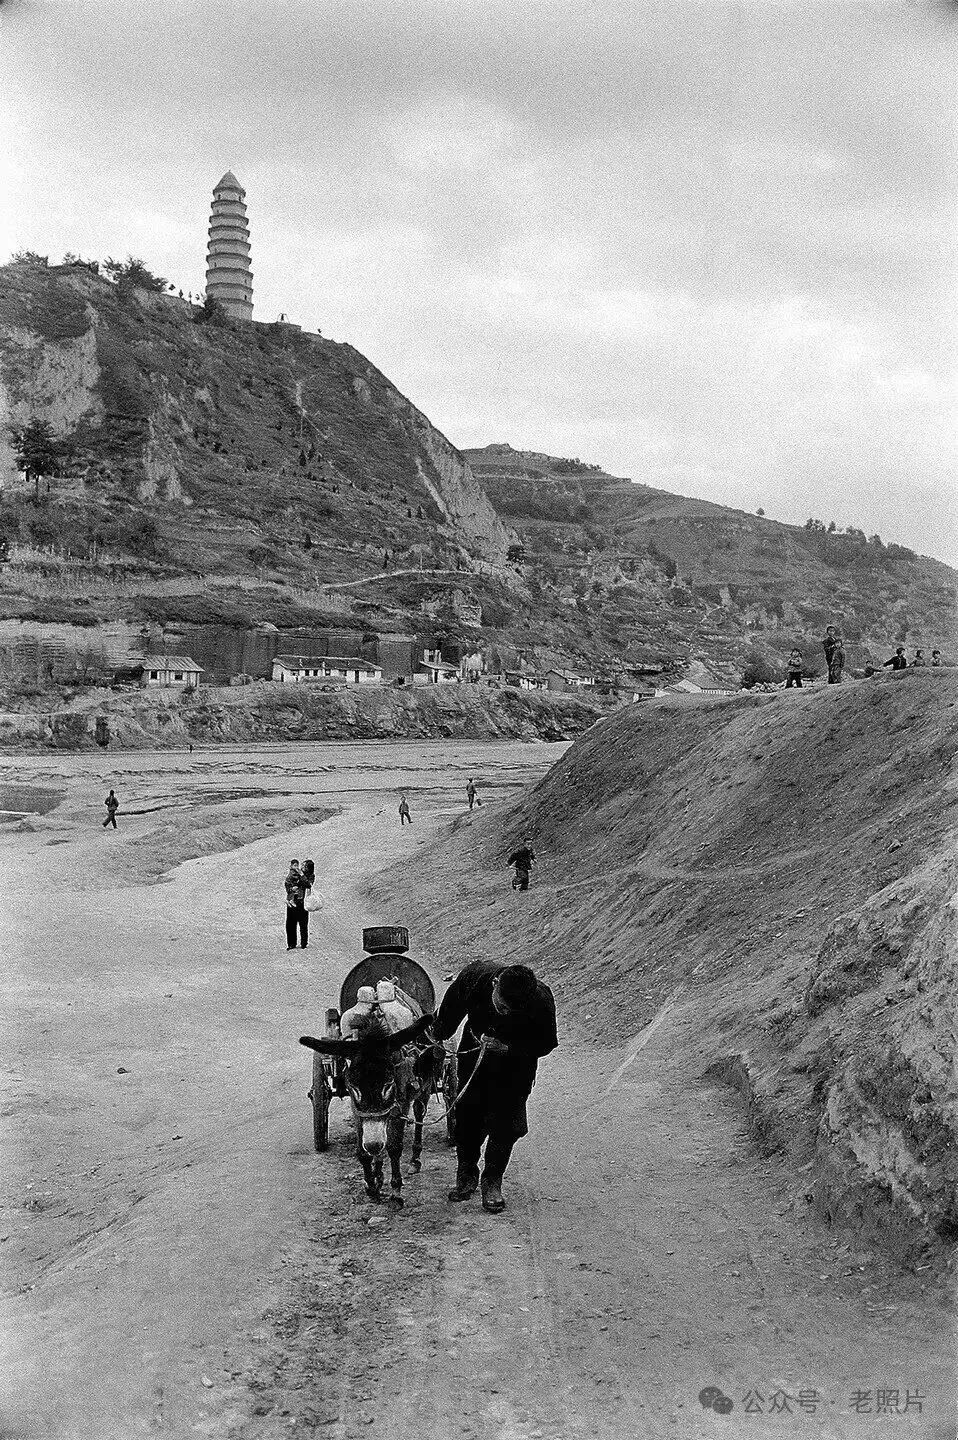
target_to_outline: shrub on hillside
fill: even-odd
[[[784,678],[784,667],[781,663],[773,664],[768,658],[757,651],[752,650],[747,657],[743,669],[741,681],[742,688],[749,689],[759,685],[772,684]]]

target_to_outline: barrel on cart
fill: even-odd
[[[416,1015],[436,1012],[436,994],[434,985],[424,968],[407,954],[409,943],[408,929],[401,926],[380,926],[363,929],[364,957],[348,972],[340,988],[338,1008],[327,1008],[325,1034],[328,1039],[341,1039],[340,1016],[357,1003],[359,988],[367,986],[375,987],[380,981],[387,980],[395,984],[397,998]],[[313,1051],[312,1085],[308,1095],[312,1104],[314,1148],[324,1152],[329,1146],[329,1110],[332,1097],[347,1098],[340,1066],[334,1058]],[[458,1090],[458,1069],[455,1038],[445,1042],[445,1058],[434,1086],[434,1093],[445,1108],[447,1144],[455,1144],[455,1103]]]

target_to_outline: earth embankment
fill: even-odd
[[[195,695],[173,691],[81,696],[69,706],[24,712],[0,711],[0,743],[6,748],[75,750],[96,748],[96,719],[107,720],[111,749],[184,749],[190,744],[231,744],[241,742],[404,739],[506,739],[562,741],[582,733],[604,713],[596,704],[575,697],[468,685],[414,687],[370,686],[328,691],[312,685],[282,685],[265,682],[242,687],[201,688]]]
[[[532,836],[538,860],[529,894],[517,895],[497,944],[540,969],[557,991],[561,1008],[606,1043],[623,1040],[653,1019],[671,995],[694,1000],[700,1017],[689,1044],[701,1077],[737,1085],[745,1098],[752,1137],[763,1151],[788,1157],[797,1199],[814,1207],[826,1222],[849,1225],[911,1265],[941,1260],[958,1230],[958,1090],[955,1078],[955,793],[953,764],[958,738],[958,676],[945,672],[882,677],[860,685],[701,702],[669,702],[621,711],[583,735],[526,798],[498,817],[468,816],[402,880],[404,895],[424,895],[413,923],[427,927],[430,945],[452,961],[470,959],[483,942],[485,912],[508,882],[505,857],[524,833]]]

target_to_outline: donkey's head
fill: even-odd
[[[387,1122],[400,1100],[396,1058],[402,1047],[421,1037],[431,1024],[432,1016],[423,1016],[411,1026],[394,1033],[390,1031],[382,1017],[375,1013],[359,1017],[354,1039],[346,1041],[300,1037],[300,1044],[325,1054],[335,1055],[345,1060],[344,1075],[362,1148],[370,1155],[379,1155],[386,1148]]]

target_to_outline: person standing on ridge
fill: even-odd
[[[942,666],[941,653],[937,648],[932,651],[931,665],[934,669]]]
[[[516,873],[511,885],[514,890],[527,891],[529,887],[530,872],[535,860],[531,837],[527,837],[521,846],[511,853],[506,863],[515,866]]]
[[[103,823],[103,828],[112,825],[112,828],[117,829],[116,814],[119,808],[119,802],[112,787],[104,802],[107,810],[107,816]]]
[[[902,670],[908,667],[907,659],[905,655],[904,646],[899,645],[894,656],[883,662],[883,668],[891,667],[895,671]]]
[[[285,926],[287,945],[287,950],[295,950],[297,946],[297,935],[301,940],[302,948],[306,948],[308,943],[308,913],[305,909],[306,884],[300,870],[299,861],[294,859],[290,863],[290,869],[285,880],[286,904],[286,915]]]
[[[405,793],[400,796],[399,812],[401,827],[407,823],[412,824],[412,819]]]
[[[475,805],[482,806],[482,802],[478,795],[474,781],[470,778],[467,783],[466,792],[470,811]]]
[[[539,1059],[555,1050],[558,1044],[555,1000],[549,987],[538,980],[530,967],[483,959],[469,963],[448,988],[437,1013],[433,1029],[437,1040],[449,1039],[465,1019],[459,1055],[459,1097],[456,1131],[457,1169],[455,1188],[447,1196],[451,1202],[470,1200],[480,1182],[480,1153],[485,1143],[481,1188],[482,1207],[494,1215],[506,1208],[500,1186],[515,1143],[529,1132],[526,1102],[534,1084]]]
[[[841,683],[844,666],[844,651],[842,641],[836,630],[835,626],[829,625],[822,643],[828,671],[828,684]]]
[[[922,649],[918,648],[915,652],[915,655],[911,663],[912,668],[919,667],[925,667],[926,663]]]
[[[793,648],[790,654],[787,667],[787,674],[785,688],[791,688],[795,686],[802,689],[802,680],[803,658],[802,653],[798,648]]]

